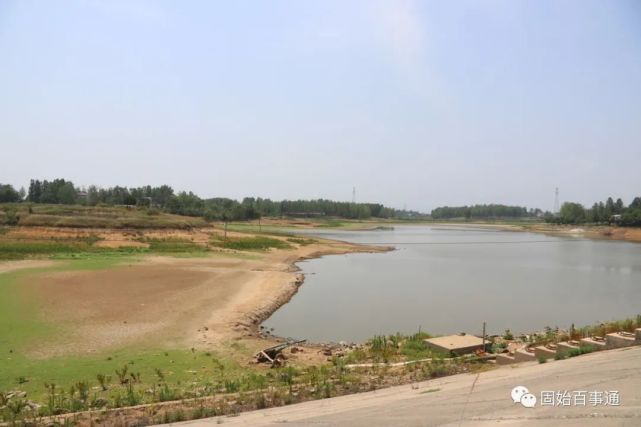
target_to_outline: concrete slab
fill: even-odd
[[[534,349],[534,355],[536,359],[543,358],[547,359],[554,358],[556,354],[556,348],[549,348],[545,346],[539,346]]]
[[[603,350],[606,348],[606,344],[605,340],[599,340],[592,338],[584,338],[579,341],[581,346],[591,346],[594,352],[595,351]]]
[[[606,335],[606,348],[610,349],[626,347],[632,346],[636,344],[635,338],[635,334],[627,333],[617,332],[615,333],[611,333]]]
[[[507,365],[511,364],[516,363],[515,357],[506,353],[502,353],[504,354],[497,354],[496,359],[497,366],[498,365]]]
[[[526,349],[520,349],[514,352],[514,354],[515,362],[520,363],[518,362],[535,361],[536,357],[534,351],[531,351],[531,352]]]
[[[474,351],[483,349],[483,339],[472,335],[462,334],[454,335],[432,338],[424,340],[427,346],[439,351],[450,353],[461,354],[473,353]],[[486,339],[486,345],[488,345],[488,341]]]
[[[578,350],[581,344],[577,341],[572,341],[570,342],[561,342],[557,344],[557,349],[556,353],[559,354],[566,354],[570,352],[572,350]]]

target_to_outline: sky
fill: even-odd
[[[504,203],[553,210],[555,187],[559,187],[561,201],[575,201],[588,205],[611,196],[622,198],[626,204],[641,193],[641,2],[635,0],[379,1],[176,1],[114,0],[60,1],[0,0],[0,182],[27,187],[30,178],[66,178],[78,185],[129,186],[168,184],[178,190],[190,190],[203,197],[268,197],[273,199],[324,198],[350,201],[355,186],[357,202],[382,202],[389,206],[427,211],[437,206],[483,203]]]

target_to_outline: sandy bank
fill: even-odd
[[[528,231],[560,236],[575,236],[592,239],[618,240],[632,242],[641,242],[641,228],[605,226],[582,226],[541,224],[537,224],[532,226],[522,227],[522,231]]]

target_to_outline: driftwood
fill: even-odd
[[[282,351],[291,346],[306,342],[306,340],[297,340],[289,339],[285,342],[262,350],[256,354],[256,358],[258,362],[268,363],[273,365],[276,364],[280,364],[279,357],[281,355]]]

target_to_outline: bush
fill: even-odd
[[[428,348],[424,340],[430,337],[428,334],[420,333],[411,336],[407,339],[402,342],[400,351],[402,355],[406,356],[408,359],[413,360],[425,358],[429,358],[432,354],[431,350]]]

